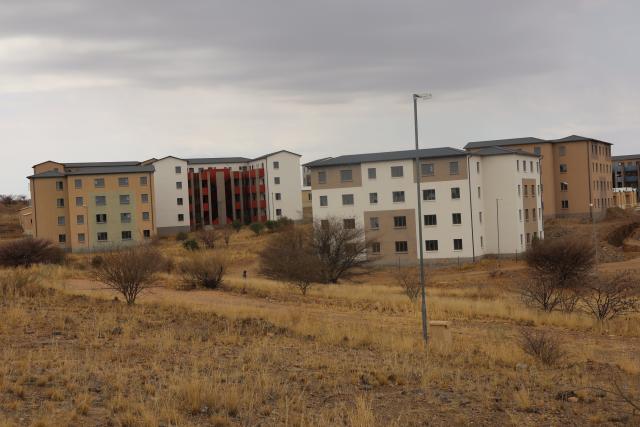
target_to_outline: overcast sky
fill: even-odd
[[[0,193],[27,193],[27,177],[33,164],[46,160],[71,161],[141,160],[168,155],[200,157],[255,156],[283,148],[303,154],[303,161],[338,154],[405,149],[413,146],[412,92],[433,92],[433,99],[419,104],[421,141],[423,147],[447,146],[462,147],[467,141],[527,136],[554,138],[575,134],[612,141],[614,154],[640,153],[640,25],[640,1],[575,0],[557,1],[472,0],[468,1],[328,1],[278,0],[180,1],[0,0],[0,141],[4,163],[0,173]]]

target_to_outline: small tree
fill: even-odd
[[[61,264],[65,258],[65,254],[64,250],[47,239],[33,238],[29,237],[21,239],[5,242],[0,244],[0,266],[9,267],[29,267],[34,264]]]
[[[259,222],[254,222],[256,223],[251,223],[249,227],[254,233],[256,236],[261,234],[264,228],[265,228],[264,224],[263,224]]]
[[[315,253],[319,259],[325,282],[337,283],[339,279],[348,276],[357,267],[363,266],[367,261],[366,254],[367,248],[373,243],[366,240],[364,230],[350,221],[346,223],[342,219],[331,217],[323,220],[314,222],[313,228],[312,245]]]
[[[215,247],[215,243],[219,238],[219,234],[216,230],[211,228],[212,229],[205,229],[198,232],[198,238],[202,243],[204,247],[208,249],[212,249]]]
[[[232,233],[232,227],[227,226],[222,229],[222,236],[226,247],[230,246],[229,245]]]
[[[611,275],[595,277],[586,284],[586,291],[582,296],[583,308],[587,313],[591,314],[599,321],[603,321],[612,319],[616,317],[640,311],[640,285],[636,275],[628,271],[624,271]]]
[[[397,282],[411,302],[415,303],[421,292],[420,273],[419,268],[411,267],[402,267],[398,266],[396,277]]]
[[[269,231],[273,231],[278,227],[278,223],[276,221],[272,220],[269,220],[265,222],[265,226]]]
[[[521,329],[521,336],[520,345],[524,352],[534,357],[546,365],[550,366],[555,364],[561,360],[566,354],[557,338],[544,331],[538,331],[525,329]]]
[[[534,278],[525,279],[520,286],[519,292],[524,302],[529,305],[545,311],[550,312],[557,308],[561,304],[562,298],[562,290],[557,287],[555,282],[551,279],[546,277],[532,277]]]
[[[242,229],[243,225],[243,223],[239,220],[235,220],[232,222],[232,226],[235,231],[238,232]]]
[[[188,233],[184,232],[178,232],[175,237],[176,240],[179,241],[184,241],[188,239],[189,237]]]
[[[199,245],[197,241],[198,240],[192,239],[188,239],[190,240],[186,240],[183,242],[183,246],[186,250],[191,251],[195,251],[199,249]]]
[[[134,304],[137,297],[140,293],[156,285],[157,275],[164,265],[162,254],[156,249],[147,245],[133,246],[103,254],[103,261],[95,270],[96,277],[109,288],[121,293],[129,305]]]
[[[184,282],[193,287],[202,286],[209,289],[214,289],[222,285],[224,276],[226,272],[226,261],[222,258],[206,252],[191,254],[189,257],[180,264],[180,271]]]
[[[260,253],[260,270],[262,274],[269,278],[291,284],[299,289],[304,296],[314,283],[321,281],[323,277],[318,258],[313,248],[311,231],[308,229],[289,227],[282,232],[271,235],[265,247]]]

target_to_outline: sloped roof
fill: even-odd
[[[576,135],[571,135],[566,137],[558,139],[552,140],[548,140],[548,142],[556,143],[561,142],[571,142],[590,141],[607,144],[609,145],[613,145],[614,144],[608,142],[592,138],[584,137]]]
[[[304,165],[311,168],[316,167],[337,166],[341,165],[356,164],[372,162],[389,161],[415,159],[416,155],[415,150],[397,151],[361,154],[351,155],[347,155],[318,160],[310,162]],[[464,150],[448,147],[443,147],[439,148],[419,149],[419,157],[423,159],[426,158],[452,157],[466,156],[470,154]]]
[[[470,142],[465,145],[464,149],[478,148],[496,146],[507,146],[511,145],[532,144],[537,144],[541,143],[546,142],[545,140],[533,137],[522,137],[520,138],[514,138],[493,140],[479,141]]]
[[[96,167],[106,167],[129,166],[133,166],[141,164],[139,161],[115,161],[113,162],[91,162],[69,163],[61,163],[67,168],[75,168]]]
[[[611,157],[613,161],[626,160],[631,160],[640,159],[640,154],[634,154],[632,155],[625,155],[613,156]]]
[[[154,172],[155,170],[154,165],[141,165],[143,166],[137,165],[131,166],[106,166],[84,167],[76,167],[67,169],[63,172],[52,170],[32,175],[28,177],[29,179],[36,178],[52,178],[68,176],[89,175],[119,174],[134,173],[139,173]]]
[[[63,177],[66,175],[65,174],[55,170],[50,170],[48,171],[47,171],[31,175],[27,177],[28,179],[37,178],[52,178]]]
[[[513,149],[505,147],[494,146],[482,148],[477,150],[472,153],[474,155],[484,156],[503,155],[521,155],[535,157],[541,157],[533,153],[528,152],[518,149]]]
[[[227,163],[246,163],[252,160],[244,157],[219,157],[217,158],[196,158],[184,159],[189,164],[206,164]]]
[[[261,159],[280,153],[285,152],[299,157],[303,157],[299,154],[295,153],[288,150],[283,150],[285,149],[269,153],[252,159],[253,161]]]

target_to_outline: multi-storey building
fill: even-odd
[[[611,174],[611,143],[581,136],[572,135],[561,139],[545,140],[531,137],[510,139],[470,142],[464,148],[471,151],[494,146],[516,149],[536,154],[541,156],[543,214],[546,218],[577,216],[591,216],[602,217],[606,213],[606,209],[613,206],[613,200]]]
[[[350,155],[318,160],[304,165],[309,169],[312,192],[312,208],[314,220],[321,221],[331,217],[344,221],[344,227],[362,227],[368,240],[372,241],[367,256],[380,263],[414,262],[418,257],[418,245],[422,243],[426,259],[473,259],[489,254],[512,254],[524,251],[534,238],[543,238],[539,156],[532,154],[500,147],[490,147],[471,152],[450,148],[422,149],[419,153],[420,162],[419,177],[416,176],[415,151],[403,151]],[[423,228],[423,242],[418,241],[418,226]],[[422,205],[422,218],[417,217],[417,203]],[[420,178],[419,200],[415,184]]]
[[[637,200],[640,201],[640,194],[638,182],[640,175],[640,154],[632,155],[612,156],[612,177],[615,188],[633,188],[635,191]]]
[[[32,234],[37,237],[45,238],[58,243],[65,249],[75,251],[84,251],[129,244],[150,238],[156,231],[153,205],[154,185],[153,177],[154,167],[149,165],[141,165],[137,162],[75,163],[60,163],[48,161],[34,166],[34,174],[29,177],[31,195],[33,227]]]

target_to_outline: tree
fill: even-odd
[[[216,230],[211,228],[212,229],[204,229],[198,232],[198,237],[201,242],[205,248],[212,249],[215,247],[215,242],[219,239],[219,235]]]
[[[213,255],[209,252],[193,253],[180,264],[180,272],[185,283],[193,287],[202,286],[209,289],[214,289],[222,285],[224,276],[226,272],[226,262],[222,257]]]
[[[595,277],[591,280],[587,282],[586,291],[581,298],[583,305],[583,310],[592,315],[599,321],[603,321],[612,319],[616,317],[640,311],[640,287],[639,282],[635,275],[629,271],[624,271],[611,275]]]
[[[200,249],[198,242],[194,239],[188,239],[190,240],[185,240],[182,245],[186,250],[191,251],[195,251]]]
[[[96,278],[109,288],[122,294],[128,305],[134,304],[137,297],[140,293],[156,285],[157,273],[164,267],[164,260],[162,254],[156,249],[148,245],[126,247],[120,250],[115,250],[102,254],[103,261],[95,270]]]
[[[398,266],[396,277],[397,282],[411,302],[415,303],[421,292],[420,274],[419,267],[402,267]]]
[[[357,267],[363,266],[367,262],[366,251],[372,242],[366,240],[364,230],[350,221],[345,224],[344,220],[333,217],[314,222],[313,227],[312,244],[314,251],[318,258],[321,266],[325,282],[337,283],[339,279],[348,276]]]
[[[235,220],[232,222],[232,226],[235,231],[238,232],[242,229],[243,225],[241,221],[239,220]]]
[[[563,296],[562,290],[558,288],[553,280],[547,277],[534,277],[524,280],[520,286],[519,292],[525,303],[543,310],[544,311],[550,312],[557,308],[561,303]]]
[[[260,253],[260,272],[266,277],[288,283],[298,288],[305,296],[309,288],[315,283],[324,280],[318,257],[312,245],[312,231],[306,228],[287,227],[283,232],[270,235],[266,245]]]
[[[61,264],[65,258],[65,254],[64,250],[50,241],[45,239],[27,237],[25,238],[6,242],[0,244],[0,266],[9,267],[29,267],[34,264]]]
[[[264,228],[265,228],[264,224],[259,222],[254,222],[256,223],[251,223],[249,227],[254,233],[256,236],[261,234]]]

